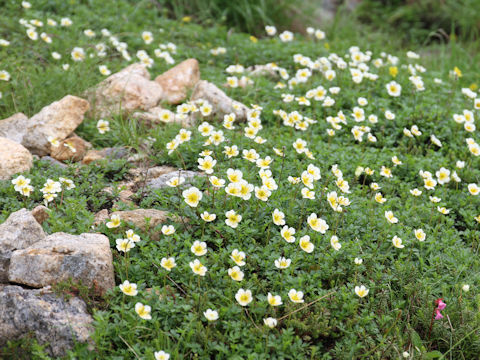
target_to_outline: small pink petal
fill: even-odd
[[[444,303],[441,299],[438,303],[438,307],[437,305],[438,310],[440,310],[440,311],[444,309],[446,307],[446,303]]]
[[[439,320],[443,318],[443,316],[438,309],[436,309],[436,313],[435,320]]]

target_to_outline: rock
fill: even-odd
[[[129,156],[131,152],[128,148],[124,147],[115,147],[113,148],[106,148],[99,150],[89,150],[84,157],[82,161],[83,164],[89,164],[94,161],[103,159],[107,158],[116,159],[120,159]]]
[[[49,156],[44,156],[40,158],[42,159],[41,160],[49,162],[51,165],[56,166],[62,168],[66,168],[69,166]]]
[[[191,179],[198,176],[202,176],[201,173],[196,172],[187,170],[187,171],[183,170],[179,171],[178,170],[163,174],[155,178],[148,181],[147,182],[146,186],[152,190],[159,189],[169,186],[165,183],[174,177],[180,176],[185,178],[187,185]]]
[[[79,235],[72,235],[60,232],[50,235],[44,240],[35,243],[31,246],[22,250],[17,250],[12,253],[8,276],[10,282],[27,285],[33,287],[42,287],[71,279],[75,282],[79,282],[88,287],[95,286],[101,295],[115,286],[111,252],[109,240],[105,235],[86,233]]]
[[[164,89],[164,94],[163,98],[170,104],[178,104],[184,101],[187,95],[187,91],[194,86],[200,79],[199,62],[195,59],[187,59],[171,69],[156,77],[155,81]]]
[[[26,126],[28,122],[28,117],[22,113],[17,113],[8,118],[4,119],[5,120],[0,120],[0,137],[4,137],[9,139],[18,143],[22,143]]]
[[[21,143],[33,153],[42,156],[50,154],[51,145],[47,138],[51,137],[61,141],[68,137],[83,121],[85,112],[89,109],[89,103],[85,100],[71,95],[67,95],[62,99],[51,104],[43,108],[39,113],[35,115],[28,121],[26,130]]]
[[[55,147],[51,146],[51,157],[57,160],[61,161],[65,161],[69,160],[74,161],[81,161],[84,157],[90,144],[78,136],[73,136],[75,137],[70,137],[60,142],[59,146]],[[69,148],[72,147],[73,149]],[[75,151],[72,150],[75,149]]]
[[[268,76],[274,78],[278,78],[279,74],[271,67],[273,66],[266,64],[268,65],[254,65],[247,68],[246,71],[250,73],[248,74],[253,77],[260,76]]]
[[[247,117],[248,108],[243,104],[233,100],[215,85],[207,81],[200,80],[195,87],[190,100],[197,100],[201,99],[206,100],[211,104],[213,109],[211,115],[210,113],[209,118],[222,121],[225,114],[235,113],[237,121],[245,121]]]
[[[87,90],[86,95],[89,100],[92,104],[94,115],[98,117],[107,117],[111,115],[122,114],[128,114],[138,109],[147,110],[157,105],[163,96],[164,92],[161,86],[156,82],[150,80],[150,75],[142,64],[132,64],[119,72],[110,76],[99,84],[94,88]]]
[[[129,190],[121,190],[119,193],[119,200],[122,202],[127,203],[131,203],[131,198],[134,194],[135,193]]]
[[[32,215],[35,219],[40,225],[43,224],[44,221],[49,218],[49,212],[48,208],[42,205],[38,205],[40,206],[36,206],[31,212]]]
[[[50,289],[46,288],[38,290],[27,290],[17,286],[0,286],[0,346],[11,340],[17,340],[23,336],[33,334],[40,344],[47,344],[46,349],[51,356],[58,357],[65,356],[68,350],[72,348],[76,342],[86,343],[94,329],[92,325],[93,320],[87,311],[86,304],[78,298],[74,297],[67,300],[52,293]]]
[[[164,110],[162,107],[157,106],[152,108],[145,112],[137,111],[133,113],[131,117],[139,122],[143,123],[146,127],[153,127],[159,124],[167,124],[161,118],[161,111]],[[177,123],[182,125],[182,127],[187,127],[191,125],[191,119],[186,115],[184,119],[176,114],[174,116],[174,120],[168,123]]]
[[[22,209],[11,214],[4,223],[0,224],[0,282],[8,282],[8,270],[12,251],[26,248],[37,242],[44,240],[47,237],[42,228],[29,210]]]
[[[104,156],[108,158],[117,159],[125,158],[129,156],[131,154],[131,150],[129,148],[125,147],[115,147],[111,148],[107,148],[103,149]]]
[[[168,212],[154,209],[135,209],[137,210],[123,211],[117,211],[112,213],[111,215],[119,215],[120,219],[128,223],[134,224],[137,227],[143,231],[147,231],[147,222],[150,229],[155,227],[166,222],[168,218]],[[149,221],[146,220],[149,219]]]
[[[32,167],[33,163],[33,159],[32,155],[25,147],[18,143],[12,140],[0,136],[0,180],[7,180],[13,175],[20,172],[28,171]]]
[[[106,223],[107,219],[109,219],[109,212],[107,209],[103,209],[101,210],[95,214],[93,226],[97,226],[103,223]]]
[[[89,150],[85,155],[81,163],[87,165],[94,161],[100,160],[105,158],[102,154],[102,152],[98,150]]]
[[[4,223],[0,224],[0,251],[10,251],[27,248],[37,242],[45,240],[46,236],[42,228],[29,210],[22,209],[12,213]]]
[[[138,165],[139,163],[148,161],[148,156],[146,153],[142,152],[134,154],[133,154],[127,158],[127,162]]]

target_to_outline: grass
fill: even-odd
[[[114,73],[129,64],[111,46],[105,57],[92,56],[75,63],[68,54],[78,45],[93,54],[93,44],[109,41],[99,35],[104,27],[127,44],[132,58],[140,48],[152,52],[160,44],[171,42],[177,45],[176,63],[193,56],[200,61],[202,77],[220,86],[226,82],[228,65],[239,63],[245,66],[275,62],[293,76],[302,66],[292,60],[295,53],[315,59],[335,53],[343,57],[354,44],[364,52],[370,50],[374,60],[383,52],[399,56],[398,75],[393,79],[402,86],[401,97],[389,97],[384,85],[392,80],[388,64],[378,68],[369,63],[371,72],[379,75],[378,80],[353,84],[349,71],[334,67],[337,77],[330,83],[318,70],[304,83],[289,89],[275,89],[277,81],[267,77],[254,78],[254,84],[245,88],[225,88],[227,94],[244,103],[262,105],[260,136],[268,140],[260,145],[243,135],[244,124],[237,124],[234,131],[223,128],[220,119],[215,128],[224,131],[226,141],[218,146],[203,146],[205,140],[193,126],[190,140],[169,155],[165,147],[180,131],[178,124],[145,129],[126,116],[109,118],[111,130],[102,136],[96,129],[97,119],[87,118],[76,132],[96,147],[129,146],[140,151],[149,136],[155,140],[148,150],[150,166],[165,164],[197,170],[199,153],[209,148],[217,162],[213,174],[226,180],[227,168],[241,169],[244,179],[258,187],[262,184],[256,165],[241,158],[242,149],[256,149],[262,158],[272,156],[271,170],[278,187],[266,203],[253,196],[247,201],[214,190],[204,177],[192,182],[204,195],[197,208],[187,205],[181,193],[190,186],[136,194],[135,205],[164,210],[189,218],[188,225],[172,222],[177,232],[170,236],[162,235],[160,227],[143,231],[132,228],[142,239],[127,254],[116,250],[116,239],[125,237],[129,224],[109,229],[104,223],[95,229],[111,239],[117,285],[127,279],[138,286],[138,296],[125,296],[117,286],[99,305],[91,301],[95,322],[95,352],[79,343],[66,358],[152,359],[156,351],[165,350],[172,358],[285,359],[399,359],[405,351],[410,359],[475,359],[480,351],[479,284],[479,196],[470,195],[466,184],[479,183],[480,161],[469,151],[464,138],[478,139],[478,132],[468,133],[453,120],[453,114],[473,110],[474,102],[459,91],[478,82],[478,45],[453,42],[426,47],[401,48],[399,39],[363,28],[340,15],[327,30],[327,40],[317,41],[295,34],[294,42],[286,43],[265,36],[254,43],[249,36],[214,24],[208,27],[163,18],[163,11],[150,1],[39,1],[26,11],[14,1],[3,2],[0,37],[10,40],[10,47],[0,48],[0,69],[11,73],[11,81],[0,83],[0,119],[21,111],[30,116],[66,94],[78,95],[104,78],[97,69],[103,63]],[[118,195],[100,191],[124,179],[131,164],[124,160],[98,162],[90,165],[71,164],[67,169],[55,168],[37,159],[32,170],[24,174],[36,189],[28,199],[21,196],[8,181],[0,182],[0,221],[22,207],[32,208],[43,201],[40,189],[47,179],[71,178],[77,187],[66,191],[63,202],[49,203],[53,213],[43,226],[48,233],[62,231],[77,234],[90,231],[96,211],[114,206]],[[18,19],[59,19],[65,16],[72,18],[72,27],[46,28],[53,39],[52,45],[28,39]],[[311,106],[282,102],[281,93],[301,95],[318,86],[342,88],[331,108],[311,98]],[[300,196],[303,185],[291,185],[287,176],[300,176],[310,163],[320,168],[321,178],[314,183],[315,201]],[[418,170],[434,173],[442,167],[457,171],[462,180],[426,190]],[[318,121],[304,131],[286,126],[273,111],[299,112]],[[228,269],[236,265],[229,257],[234,248],[246,252],[245,278],[239,283],[229,278]],[[296,243],[285,242],[271,216],[276,207],[284,212],[286,224],[296,229]],[[378,115],[378,124],[354,122],[351,114],[359,96],[369,100],[364,113]],[[428,69],[420,74],[427,90],[414,92],[405,65],[419,63]],[[327,116],[336,116],[341,109],[349,120],[332,136],[327,136]],[[33,358],[46,358],[42,348],[28,337],[22,344],[10,343],[5,350],[31,348]],[[350,200],[343,212],[334,212],[325,195],[334,191]],[[354,126],[368,125],[377,142],[356,141],[351,132]],[[325,234],[312,230],[306,218],[314,212],[330,225]],[[431,321],[434,301],[442,297],[447,304],[442,320]],[[226,225],[224,213],[234,208],[243,217],[236,229]],[[240,288],[252,290],[253,301],[244,308],[234,298]],[[136,302],[151,305],[152,320],[141,320],[134,309]],[[351,191],[343,194],[331,169],[337,163]],[[291,143],[303,138],[316,159],[297,153]],[[194,274],[188,264],[197,257],[208,269],[205,278]],[[198,257],[189,250],[196,239],[207,242],[208,254]],[[299,237],[309,235],[316,249],[310,254],[298,246]],[[291,288],[304,292],[304,304],[291,302],[287,294]],[[155,76],[171,66],[157,58],[149,73]],[[284,305],[274,308],[267,303],[267,292],[280,295]],[[240,155],[229,160],[223,152],[224,146],[238,145]],[[161,258],[174,256],[177,264],[169,273],[161,265]],[[423,134],[409,139],[402,131],[416,124]],[[290,267],[280,270],[273,264],[280,256],[291,259]],[[146,46],[139,35],[146,30],[151,30],[156,41]],[[209,323],[202,313],[209,308],[218,311],[219,319]],[[205,210],[218,216],[213,223],[205,223],[198,215]],[[59,285],[66,294],[81,292],[89,299],[88,290]],[[362,284],[370,290],[365,298],[358,297],[353,289]],[[269,329],[262,321],[269,316],[278,319],[277,328]],[[226,55],[211,56],[210,49],[221,46],[227,49]],[[455,81],[448,74],[456,65],[464,75]],[[406,58],[407,49],[423,54],[419,61]],[[420,228],[427,234],[424,243],[415,238],[413,231]],[[384,211],[392,211],[399,221],[394,224],[387,222]],[[404,249],[391,245],[394,235],[403,239]],[[393,170],[391,179],[380,175],[382,165]],[[89,40],[82,32],[90,27],[98,36]],[[330,243],[335,234],[342,246],[337,252]],[[358,167],[374,169],[373,175],[358,174]],[[388,200],[383,205],[374,200],[378,191]],[[442,148],[432,144],[432,133],[442,141]],[[385,120],[386,109],[396,114],[395,120]],[[412,197],[410,189],[422,189],[422,196]],[[447,216],[439,213],[437,205],[451,210]],[[57,51],[64,57],[56,62],[50,52]],[[285,158],[276,155],[272,147],[284,150]],[[394,167],[391,157],[397,156],[403,164]],[[429,195],[442,198],[439,204],[430,202]],[[457,160],[465,161],[464,168],[456,168]],[[370,186],[375,182],[382,188],[376,192]],[[68,72],[61,68],[64,63],[71,64]],[[355,265],[354,258],[362,258],[362,264]],[[471,287],[468,292],[461,289],[465,283]]]

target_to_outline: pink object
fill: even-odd
[[[435,311],[436,314],[435,319],[435,320],[439,320],[443,318],[443,315],[441,314],[439,309],[437,308]]]
[[[437,309],[441,311],[442,310],[446,307],[446,303],[443,302],[442,299],[439,299],[438,304]]]

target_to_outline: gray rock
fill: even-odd
[[[4,252],[0,252],[0,283],[8,283],[8,271],[10,262],[11,252],[12,251],[2,251]]]
[[[11,214],[4,223],[0,224],[0,249],[4,251],[10,251],[27,248],[37,242],[44,240],[46,236],[43,230],[31,213],[31,212],[25,209],[22,209]]]
[[[93,332],[92,317],[87,313],[85,303],[75,296],[67,300],[54,294],[47,288],[36,290],[27,290],[17,286],[0,286],[0,345],[4,345],[8,340],[15,340],[32,333],[40,344],[48,344],[46,348],[50,355],[56,357],[65,356],[68,350],[72,348],[75,342],[88,342],[89,335]]]
[[[68,166],[68,165],[61,162],[49,156],[45,156],[41,157],[41,160],[48,161],[52,165],[57,166],[63,168],[67,168]]]
[[[207,117],[218,121],[222,121],[225,114],[235,113],[237,122],[246,121],[248,109],[245,105],[230,98],[214,84],[204,80],[200,80],[196,85],[191,96],[191,100],[197,100],[202,99],[208,101],[212,106],[212,113]]]
[[[8,282],[8,270],[12,251],[27,248],[35,243],[45,239],[46,235],[40,225],[29,211],[25,209],[22,209],[11,214],[4,223],[0,224],[0,282]]]
[[[27,285],[33,287],[42,287],[71,279],[75,282],[81,282],[86,286],[95,286],[101,295],[115,286],[112,260],[109,239],[101,234],[92,234],[86,233],[79,235],[73,235],[65,233],[55,233],[25,249],[14,251],[11,256],[8,277],[10,282]]]
[[[188,171],[183,170],[179,171],[175,171],[164,174],[152,179],[147,182],[146,186],[152,190],[168,187],[167,183],[171,178],[175,177],[180,176],[185,178],[185,183],[188,185],[193,178],[198,176],[202,176],[200,173],[192,171],[186,170]]]
[[[17,113],[6,119],[0,120],[0,136],[4,137],[21,144],[23,140],[24,132],[28,121],[28,117],[22,113]]]

